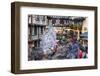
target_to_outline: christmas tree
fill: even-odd
[[[48,25],[45,30],[41,38],[40,45],[40,46],[44,52],[45,53],[47,53],[48,49],[49,51],[50,53],[50,49],[54,49],[54,48],[56,45],[56,34],[53,27],[54,26]]]

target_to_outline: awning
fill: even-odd
[[[85,32],[81,34],[80,37],[81,38],[85,40],[89,39],[88,38],[88,32]]]

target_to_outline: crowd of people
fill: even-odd
[[[87,58],[88,50],[88,42],[87,40],[79,39],[78,41],[77,36],[73,31],[70,31],[70,32],[65,39],[66,39],[65,41],[57,39],[57,35],[54,31],[52,27],[51,28],[50,26],[45,29],[46,30],[44,34],[42,36],[40,40],[41,40],[40,43],[40,47],[32,47],[32,43],[29,43],[28,54],[28,60],[46,60],[61,59],[76,59]]]

